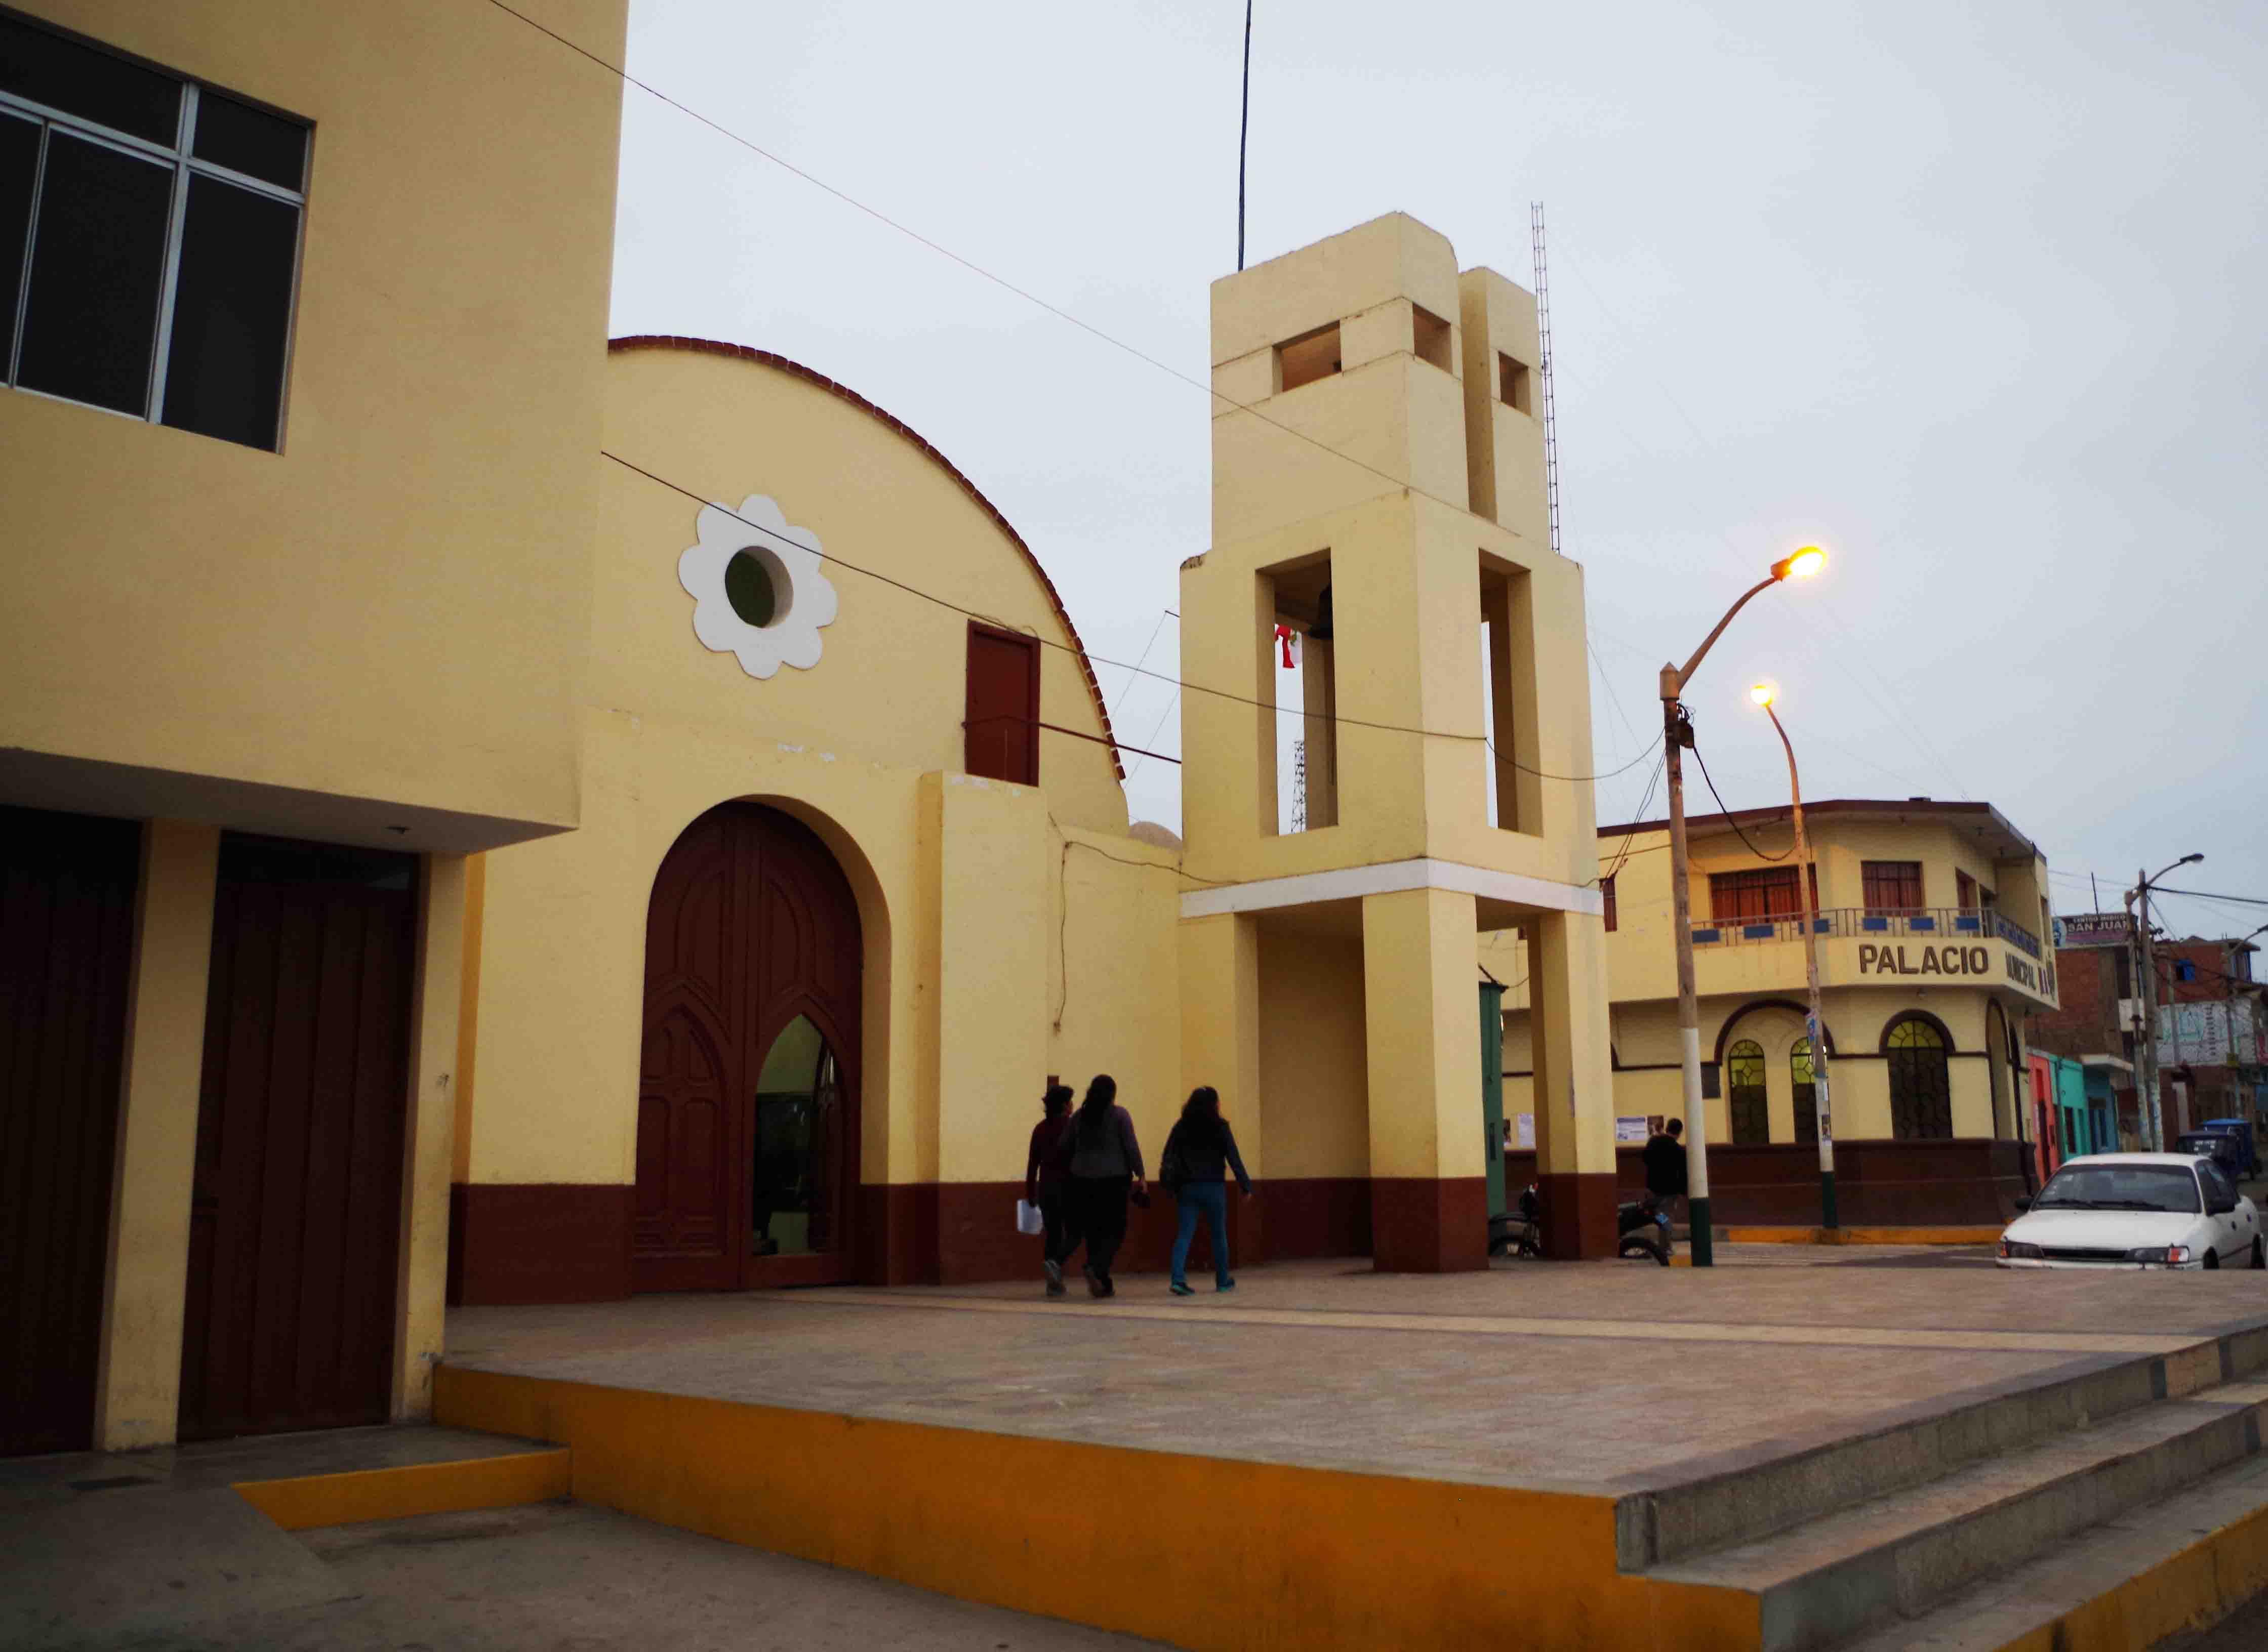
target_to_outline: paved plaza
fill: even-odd
[[[2154,1357],[2175,1364],[2235,1327],[2268,1322],[2268,1274],[2011,1274],[1958,1248],[1723,1246],[1716,1270],[1509,1262],[1464,1276],[1380,1275],[1356,1260],[1249,1269],[1234,1294],[1171,1298],[1161,1277],[1124,1277],[1116,1300],[1043,1299],[1036,1284],[644,1297],[597,1305],[460,1310],[450,1319],[450,1364],[464,1369],[1099,1445],[1525,1489],[1613,1494],[1702,1481],[1992,1398]],[[1151,1643],[674,1529],[586,1502],[548,1502],[284,1531],[227,1488],[242,1480],[427,1463],[518,1447],[496,1436],[429,1428],[291,1435],[149,1452],[22,1459],[0,1469],[0,1646],[143,1648],[560,1645],[593,1652],[643,1648],[967,1648],[971,1652],[1072,1652]],[[2116,1527],[2095,1538],[2105,1574],[2124,1560]],[[1999,1611],[1989,1589],[1968,1612]]]
[[[1116,1299],[1044,1299],[1034,1284],[650,1297],[608,1304],[459,1310],[451,1318],[449,1361],[458,1367],[1085,1442],[1525,1487],[1613,1491],[1713,1472],[2095,1365],[2181,1351],[2235,1322],[2268,1318],[2268,1273],[2052,1274],[2002,1271],[1973,1254],[1921,1248],[1724,1246],[1713,1271],[1617,1261],[1574,1265],[1501,1262],[1484,1274],[1388,1276],[1358,1260],[1282,1264],[1245,1272],[1234,1294],[1171,1298],[1161,1278],[1123,1278]]]

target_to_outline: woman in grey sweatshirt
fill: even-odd
[[[1084,1270],[1091,1295],[1099,1298],[1116,1295],[1109,1270],[1125,1234],[1130,1189],[1145,1189],[1144,1163],[1130,1114],[1116,1104],[1116,1084],[1108,1075],[1099,1075],[1091,1082],[1065,1132],[1064,1147],[1068,1157],[1067,1201],[1073,1230],[1083,1236],[1087,1252]]]

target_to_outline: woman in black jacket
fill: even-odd
[[[1084,1269],[1091,1296],[1108,1297],[1116,1294],[1110,1269],[1125,1232],[1130,1190],[1145,1188],[1143,1161],[1130,1113],[1115,1104],[1116,1087],[1113,1077],[1102,1074],[1092,1080],[1063,1141],[1068,1158],[1068,1213],[1073,1234],[1083,1237],[1087,1251]]]
[[[1236,1282],[1229,1272],[1225,1176],[1232,1169],[1245,1199],[1252,1195],[1252,1186],[1227,1121],[1220,1114],[1217,1090],[1203,1085],[1191,1092],[1161,1154],[1161,1174],[1178,1204],[1178,1230],[1171,1257],[1171,1291],[1178,1296],[1194,1294],[1185,1279],[1186,1262],[1200,1213],[1206,1218],[1211,1237],[1218,1291],[1233,1290]]]

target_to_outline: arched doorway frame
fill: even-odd
[[[891,1180],[905,1180],[911,1167],[893,1164],[890,1147],[896,1063],[892,1059],[895,926],[884,878],[850,823],[858,814],[853,799],[819,799],[770,789],[703,797],[682,796],[676,826],[665,837],[652,838],[643,884],[649,909],[656,882],[672,853],[696,826],[719,808],[737,804],[760,806],[789,817],[816,836],[847,883],[858,916],[862,963],[857,1036],[851,1039],[835,1017],[812,1017],[843,1066],[854,1074],[858,1091],[857,1140],[850,1149],[855,1165],[850,1207],[843,1212],[851,1247],[850,1277],[872,1283],[895,1277],[890,1254],[905,1243],[891,1226],[898,1217],[887,1197]],[[643,1046],[644,958],[642,945],[637,972]],[[631,1134],[635,1135],[636,1099],[633,1093]],[[625,1229],[624,1244],[634,1244],[631,1231]]]

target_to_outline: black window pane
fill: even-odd
[[[173,170],[50,129],[38,210],[18,374],[18,385],[140,415],[146,412]]]
[[[181,246],[162,417],[167,424],[262,448],[276,447],[298,235],[298,209],[212,178],[192,177]]]
[[[15,317],[36,171],[40,128],[33,122],[0,116],[0,379],[4,379],[11,356]]]
[[[181,83],[173,77],[0,15],[0,90],[170,147],[177,141]]]
[[[306,128],[298,123],[263,112],[208,90],[200,92],[192,151],[197,158],[296,191],[303,187]]]

